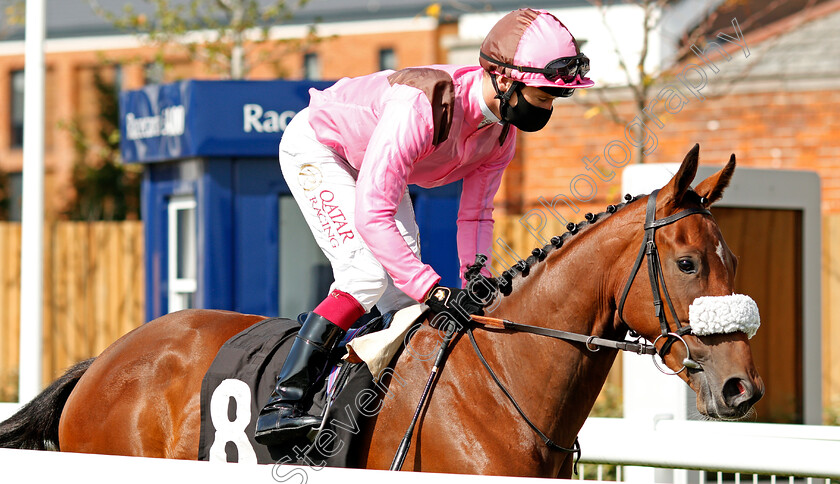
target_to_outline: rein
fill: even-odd
[[[563,340],[583,343],[589,352],[597,352],[603,347],[653,356],[657,368],[666,373],[656,361],[656,342],[665,336],[666,342],[658,353],[663,357],[675,341],[681,341],[685,346],[687,355],[683,362],[683,368],[671,374],[679,373],[686,368],[701,369],[700,365],[690,358],[688,346],[682,336],[691,334],[691,325],[683,325],[676,313],[666,286],[661,262],[655,240],[655,230],[670,224],[690,215],[697,214],[711,215],[710,211],[704,208],[690,208],[661,219],[655,218],[656,200],[659,190],[654,190],[649,196],[646,208],[643,242],[622,293],[618,307],[618,316],[621,322],[627,325],[623,317],[624,304],[643,260],[646,256],[655,313],[660,322],[661,334],[652,344],[628,341],[620,341],[605,339],[594,336],[517,323],[507,320],[485,316],[471,315],[472,320],[476,325],[486,328],[533,334]],[[576,454],[575,468],[580,457],[580,446],[577,436],[571,448],[560,446],[553,441],[530,420],[487,362],[476,342],[472,327],[467,327],[466,331],[477,356],[494,381],[527,424],[543,441],[550,449],[572,454]],[[667,316],[664,310],[660,287],[677,328],[676,332],[671,332]]]
[[[475,351],[480,361],[487,370],[494,381],[527,424],[543,441],[550,449],[568,453],[576,454],[574,464],[576,473],[577,464],[581,455],[581,449],[577,435],[576,437],[573,446],[569,448],[558,445],[536,426],[526,415],[510,392],[507,389],[489,365],[478,346],[473,333],[473,328],[467,328],[466,332]]]
[[[691,325],[683,325],[676,313],[666,286],[661,262],[655,240],[656,229],[673,223],[685,217],[695,214],[712,215],[706,208],[690,208],[661,219],[655,218],[656,200],[659,190],[654,190],[648,197],[644,226],[644,235],[642,244],[621,295],[618,307],[618,319],[629,327],[622,314],[625,302],[642,262],[646,257],[655,313],[660,323],[661,333],[651,345],[637,341],[618,341],[559,330],[516,323],[508,320],[476,315],[470,317],[477,326],[486,328],[533,334],[568,341],[583,343],[588,351],[597,352],[603,347],[642,354],[651,355],[657,368],[666,373],[656,360],[656,342],[663,337],[667,339],[658,353],[663,358],[675,341],[681,341],[685,346],[687,355],[680,370],[670,374],[678,374],[687,368],[702,369],[699,363],[691,359],[688,345],[682,336],[692,333]],[[462,328],[466,332],[477,356],[493,380],[530,428],[540,437],[549,449],[576,455],[574,462],[575,472],[581,453],[578,437],[570,448],[558,445],[534,424],[524,412],[516,400],[494,372],[480,350],[473,334],[474,327]],[[443,343],[412,421],[392,463],[391,470],[397,470],[401,468],[416,421],[445,356],[446,350],[454,334],[450,329]],[[664,310],[660,289],[677,327],[676,332],[671,332],[667,316]],[[468,277],[472,269],[477,274],[487,259],[479,255],[474,266],[466,272]]]
[[[652,355],[656,353],[655,347],[649,344],[627,341],[620,341],[605,339],[559,330],[522,324],[503,319],[473,315],[471,320],[487,328],[534,334],[562,340],[579,342],[584,343],[589,352],[597,352],[603,347],[627,351],[643,355]]]
[[[526,333],[549,337],[556,339],[583,343],[589,352],[597,352],[602,347],[610,348],[642,354],[654,355],[657,351],[653,345],[642,343],[626,341],[616,341],[559,330],[516,323],[508,320],[483,316],[471,315],[473,322],[488,329],[495,329]],[[581,455],[581,450],[578,437],[576,437],[573,446],[569,448],[558,445],[536,426],[523,411],[513,396],[500,380],[483,355],[475,339],[472,328],[467,328],[466,331],[477,356],[495,383],[511,403],[529,427],[542,439],[546,446],[553,450],[576,455],[574,463],[574,473],[577,474],[577,464]]]

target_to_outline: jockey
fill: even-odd
[[[586,77],[590,60],[581,53],[573,36],[557,18],[543,10],[521,9],[505,15],[491,30],[480,47],[480,66],[432,66],[380,72],[356,78],[345,78],[323,91],[312,90],[310,106],[296,115],[285,130],[278,153],[283,175],[316,240],[333,267],[335,281],[328,296],[306,317],[277,379],[276,388],[257,419],[255,440],[266,445],[304,434],[321,423],[319,417],[305,414],[314,389],[324,376],[330,353],[353,323],[376,305],[382,314],[424,301],[433,312],[477,313],[481,304],[464,305],[464,289],[439,286],[440,277],[431,266],[421,263],[417,227],[407,187],[410,183],[429,188],[463,180],[457,224],[457,245],[462,274],[479,253],[490,254],[493,225],[493,200],[504,170],[514,156],[516,130],[538,131],[548,123],[555,98],[572,96],[575,89],[591,87],[594,83]]]

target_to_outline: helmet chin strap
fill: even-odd
[[[490,76],[492,85],[496,93],[493,99],[500,99],[500,104],[499,109],[501,121],[503,127],[502,132],[499,138],[500,145],[503,144],[510,129],[510,124],[504,114],[511,98],[513,94],[526,84],[513,80],[511,85],[506,92],[502,92],[499,88],[496,79],[496,74],[491,73]]]

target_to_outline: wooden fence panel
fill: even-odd
[[[20,277],[21,233],[19,224],[0,224],[0,401],[16,401],[18,372],[19,350],[20,289]]]
[[[823,370],[823,394],[827,420],[836,425],[840,425],[840,214],[824,216],[823,221],[823,264],[822,268],[823,322],[822,354]]]
[[[143,323],[144,292],[143,239],[142,222],[57,222],[45,228],[44,317],[44,382],[51,381],[76,362],[98,354],[122,335]],[[20,225],[15,223],[0,223],[0,401],[16,400],[20,304]]]
[[[802,211],[720,207],[713,207],[712,212],[729,247],[739,260],[734,286],[735,292],[750,295],[758,306],[763,327],[750,342],[755,367],[769,390],[755,408],[761,421],[777,423],[801,423],[803,418],[803,367],[802,332],[803,324],[802,301],[802,272]]]

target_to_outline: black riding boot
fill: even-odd
[[[321,426],[321,417],[305,414],[301,407],[310,404],[313,387],[322,380],[326,372],[330,353],[346,332],[319,314],[310,312],[294,341],[290,351],[277,378],[276,386],[265,407],[261,411],[256,422],[255,441],[265,445],[275,444],[287,439],[305,435],[311,428]]]

